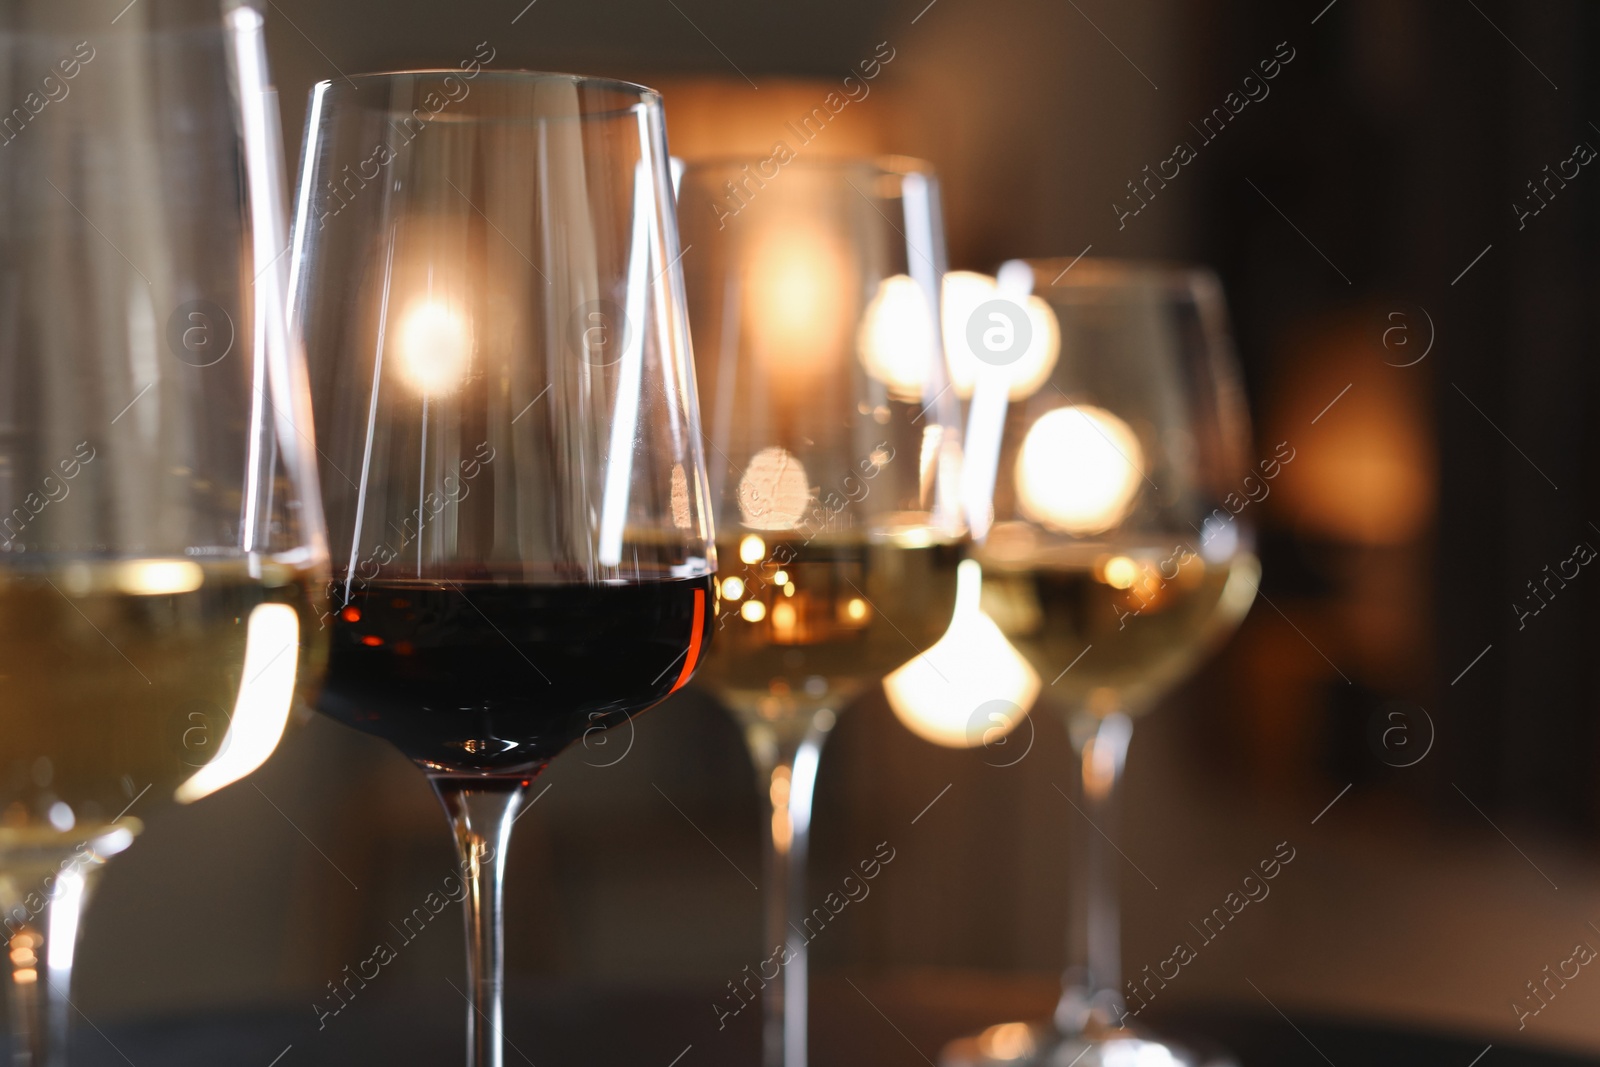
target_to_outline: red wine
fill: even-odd
[[[326,680],[318,705],[321,711],[358,729],[385,738],[432,775],[526,775],[534,773],[574,740],[638,714],[688,682],[704,653],[715,613],[713,576],[609,584],[542,584],[508,581],[379,580],[357,588],[335,617]]]

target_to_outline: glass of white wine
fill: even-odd
[[[951,274],[944,324],[957,391],[970,399],[969,465],[988,476],[968,480],[967,499],[993,503],[974,509],[974,535],[984,572],[983,607],[1043,678],[1045,699],[1062,709],[1081,770],[1082,855],[1073,865],[1073,916],[1063,993],[1051,1026],[1004,1024],[945,1049],[947,1067],[987,1064],[1193,1063],[1190,1052],[1159,1041],[1134,1023],[1121,979],[1116,856],[1106,835],[1115,835],[1117,793],[1135,718],[1146,713],[1239,624],[1254,599],[1260,575],[1244,501],[1252,490],[1245,452],[1251,438],[1219,281],[1208,270],[1159,264],[1066,259],[1009,262],[994,280]]]
[[[769,158],[688,164],[681,177],[679,215],[720,563],[721,612],[711,651],[696,681],[716,695],[740,723],[770,807],[765,870],[766,920],[761,981],[765,1067],[803,1067],[806,1061],[806,944],[817,928],[806,899],[805,868],[813,791],[821,747],[842,708],[937,639],[950,621],[965,530],[958,503],[959,447],[937,325],[944,254],[936,181],[926,164],[902,158],[826,161]]]
[[[116,11],[86,0],[8,4],[0,14],[0,98],[25,103],[0,121],[0,489],[0,921],[8,955],[13,1063],[57,1067],[66,1062],[70,978],[79,918],[105,859],[124,849],[161,808],[197,799],[251,772],[275,750],[299,687],[315,679],[316,609],[325,563],[304,372],[286,326],[287,240],[276,99],[267,80],[261,13],[233,3],[161,0]]]

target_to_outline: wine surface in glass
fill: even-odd
[[[171,799],[174,789],[219,754],[240,692],[252,611],[263,604],[280,603],[292,608],[298,617],[297,641],[280,629],[284,655],[301,656],[297,678],[307,681],[306,637],[317,629],[312,604],[313,579],[300,569],[269,562],[252,571],[244,560],[137,559],[5,566],[0,571],[0,732],[5,740],[0,789],[0,833],[60,834],[62,841],[88,838],[139,797],[136,816]]]
[[[356,728],[387,739],[428,772],[445,775],[525,775],[534,773],[573,741],[646,710],[689,679],[705,649],[715,612],[714,576],[592,584],[481,579],[443,580],[377,580],[352,587],[350,599],[335,616],[327,679],[319,705],[324,712]]]
[[[1014,558],[986,565],[982,607],[1052,686],[1052,696],[1069,706],[1104,715],[1116,711],[1132,715],[1144,713],[1184,677],[1216,641],[1231,632],[1251,603],[1260,569],[1253,555],[1243,552],[1213,563],[1196,554],[1174,556],[1172,548],[1122,548],[1053,558],[1046,555],[1021,565]]]
[[[764,723],[804,733],[813,713],[822,708],[840,709],[891,671],[935,643],[949,625],[955,603],[956,571],[963,549],[958,542],[941,542],[912,546],[886,541],[816,539],[806,544],[750,537],[718,544],[723,596],[716,646],[701,673],[702,682],[746,725]],[[756,563],[741,565],[738,561],[753,555],[754,540],[763,546]]]

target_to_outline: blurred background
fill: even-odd
[[[1296,855],[1272,889],[1161,993],[1150,1014],[1226,1038],[1233,1019],[1259,1019],[1291,1063],[1312,1054],[1291,1029],[1331,1021],[1459,1036],[1466,1058],[1488,1043],[1600,1056],[1600,977],[1567,982],[1535,1016],[1529,987],[1583,942],[1600,948],[1600,799],[1595,772],[1600,575],[1554,576],[1582,544],[1598,546],[1595,350],[1600,177],[1565,161],[1600,147],[1600,6],[1578,0],[1130,0],[819,0],[800,6],[705,0],[270,1],[267,26],[291,161],[313,82],[381,69],[451,66],[492,49],[491,65],[614,75],[662,88],[678,155],[908,153],[941,171],[952,267],[988,271],[1016,256],[1158,257],[1210,263],[1226,284],[1262,458],[1286,443],[1296,456],[1251,510],[1261,538],[1262,594],[1236,640],[1136,732],[1122,831],[1126,972],[1156,963],[1283,841]],[[152,827],[106,879],[81,950],[79,1007],[96,1022],[128,1027],[173,1016],[275,1009],[304,1015],[278,1035],[312,1060],[397,1023],[438,1036],[441,1062],[459,1055],[461,932],[448,912],[319,1032],[314,1004],[452,872],[453,857],[429,786],[391,747],[319,718],[294,730],[262,773]],[[845,713],[823,757],[811,870],[817,899],[885,841],[896,859],[814,944],[816,1061],[919,1064],[974,1026],[1048,1013],[1063,954],[1067,844],[1090,828],[1061,794],[1073,774],[1062,722],[1042,703],[1004,751],[948,752],[912,737],[876,693]],[[759,796],[737,728],[692,690],[549,770],[510,854],[508,956],[514,995],[561,1008],[589,1062],[668,1062],[689,1044],[709,1062],[755,1061],[756,1011],[718,1025],[712,1003],[765,954],[760,941]],[[1275,77],[1241,106],[1244,79],[1275,59]],[[534,1020],[511,1011],[510,1041],[539,1041]],[[871,59],[880,73],[847,95],[843,79]],[[1169,159],[1182,141],[1194,154],[1171,179]]]

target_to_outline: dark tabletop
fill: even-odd
[[[83,1026],[74,1036],[73,1067],[197,1067],[236,1063],[256,1067],[364,1064],[458,1065],[463,1062],[464,1000],[443,981],[434,996],[418,988],[382,990],[353,999],[341,1014],[320,1019],[310,1002]],[[507,995],[507,1064],[655,1067],[752,1067],[759,1063],[759,1032],[754,1008],[718,1027],[710,986],[654,987],[512,981]],[[1292,1022],[1272,1012],[1237,1006],[1189,1004],[1150,1019],[1155,1030],[1230,1049],[1245,1067],[1409,1067],[1437,1064],[1452,1067],[1547,1067],[1600,1063],[1600,1058],[1536,1049],[1478,1035],[1452,1034],[1296,1012]],[[1014,984],[1000,983],[998,989],[952,979],[824,976],[813,990],[812,1062],[818,1067],[929,1067],[944,1042],[994,1022],[1042,1016],[1038,995],[1017,996]]]

